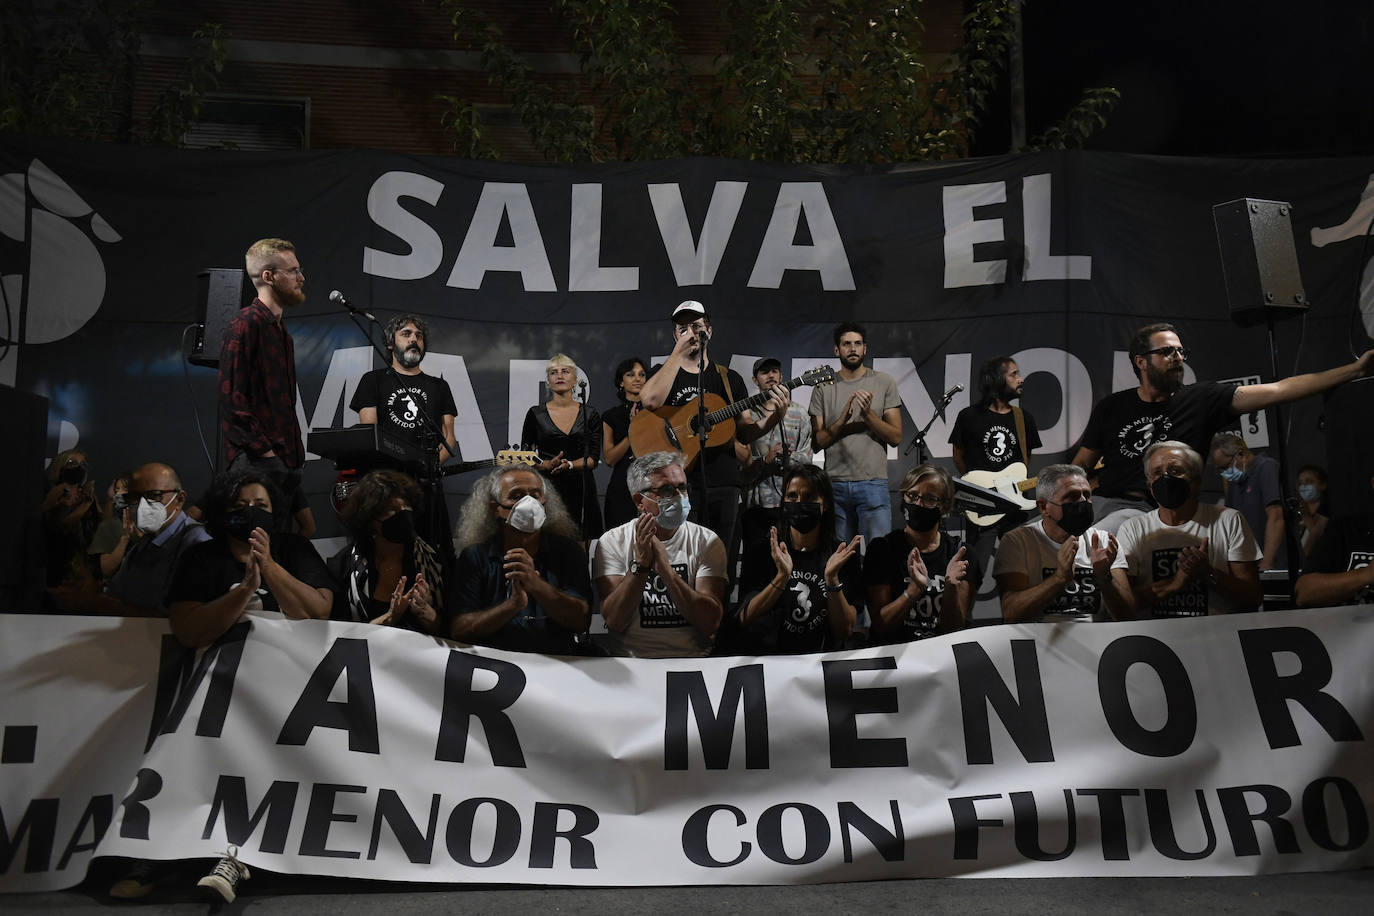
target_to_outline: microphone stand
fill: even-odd
[[[914,448],[918,449],[917,456],[917,466],[927,463],[928,458],[926,440],[926,435],[937,417],[943,420],[944,416],[944,410],[952,400],[952,395],[947,398],[943,397],[928,421],[921,429],[917,431],[903,454],[908,455]]]
[[[697,399],[697,433],[700,444],[698,455],[698,466],[702,498],[699,517],[706,526],[710,527],[711,520],[708,510],[708,498],[705,444],[710,432],[707,416],[705,397],[706,391],[706,372],[707,366],[706,347],[709,342],[709,337],[699,343]]]
[[[579,416],[584,424],[583,441],[583,458],[585,466],[580,470],[581,500],[579,508],[579,531],[584,542],[588,540],[586,528],[588,477],[591,473],[592,465],[591,449],[592,445],[592,432],[586,404],[586,381],[579,383],[580,395]]]
[[[427,542],[439,552],[450,565],[457,559],[453,554],[452,538],[449,532],[442,530],[447,527],[447,512],[442,486],[442,473],[440,469],[439,450],[441,443],[446,447],[441,428],[422,402],[416,401],[416,406],[421,423],[420,450],[424,456],[419,475],[419,482],[426,497],[424,538]],[[373,350],[383,361],[387,373],[397,388],[405,387],[404,377],[395,369],[391,350],[380,347],[375,340],[372,328],[364,325],[361,319],[366,318],[372,326],[380,328],[381,324],[370,313],[348,307],[349,317],[368,341]],[[377,423],[381,423],[383,405],[379,404]]]

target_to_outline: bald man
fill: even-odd
[[[186,547],[211,539],[203,525],[185,514],[186,495],[176,472],[170,465],[154,462],[142,465],[133,472],[125,512],[126,529],[137,529],[142,536],[131,542],[119,567],[106,585],[106,595],[126,607],[125,615],[134,615],[138,608],[149,615],[164,614],[166,590],[179,557]]]

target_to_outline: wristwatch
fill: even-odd
[[[639,564],[637,560],[632,559],[629,569],[630,575],[636,576],[642,574],[647,574],[650,570],[650,566]]]

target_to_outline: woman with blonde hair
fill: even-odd
[[[600,412],[573,396],[578,387],[578,367],[570,357],[560,353],[551,357],[545,369],[551,398],[545,404],[531,407],[525,418],[521,436],[522,444],[537,451],[542,459],[538,467],[548,478],[561,497],[584,542],[599,537],[603,530],[602,518],[593,471],[599,461],[602,420]],[[581,390],[585,398],[585,382]]]

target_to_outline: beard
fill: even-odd
[[[841,357],[841,362],[843,367],[849,370],[855,369],[859,367],[863,364],[864,354],[850,354]]]
[[[276,290],[277,299],[283,308],[291,308],[300,305],[305,301],[306,297],[303,284],[300,288],[296,288],[280,289]]]
[[[418,366],[424,358],[424,351],[419,347],[413,345],[397,353],[397,360],[406,368],[414,368]]]
[[[1183,386],[1183,365],[1164,369],[1157,369],[1152,365],[1146,365],[1146,376],[1152,387],[1168,395],[1173,395]]]
[[[1004,386],[1001,394],[1001,398],[1005,403],[1021,397],[1022,392],[1022,388],[1014,388],[1010,386]]]

